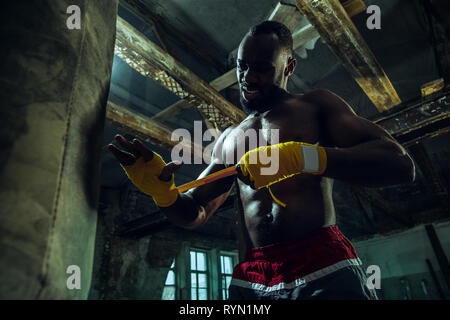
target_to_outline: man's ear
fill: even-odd
[[[285,76],[290,76],[294,71],[296,67],[296,59],[291,57],[288,59],[288,63],[287,66],[285,70]]]

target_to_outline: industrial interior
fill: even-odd
[[[333,194],[338,226],[354,245],[365,269],[377,265],[382,276],[376,292],[381,300],[446,300],[450,298],[450,219],[449,199],[450,177],[450,86],[449,2],[444,0],[342,0],[312,0],[152,0],[48,1],[38,4],[13,4],[10,13],[2,21],[2,40],[6,44],[1,71],[1,125],[0,200],[1,205],[0,294],[1,299],[178,300],[226,300],[233,268],[244,256],[247,245],[241,207],[235,189],[205,225],[193,230],[183,229],[170,223],[152,199],[134,186],[107,147],[118,133],[131,140],[136,137],[168,161],[172,150],[179,142],[171,139],[175,129],[187,129],[193,138],[200,123],[203,131],[213,128],[222,131],[247,117],[240,105],[236,74],[236,54],[242,38],[252,26],[266,20],[280,21],[292,31],[297,66],[287,85],[289,93],[304,93],[317,88],[328,89],[346,100],[358,116],[368,119],[386,130],[405,148],[414,160],[416,175],[413,183],[379,188],[369,188],[334,180]],[[206,167],[205,163],[183,164],[175,174],[176,186],[195,180]],[[74,3],[81,8],[81,31],[65,29],[66,8]],[[81,271],[80,289],[67,290],[68,265],[78,265]]]

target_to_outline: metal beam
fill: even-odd
[[[120,17],[117,17],[115,54],[137,71],[143,75],[153,79],[170,90],[182,99],[184,99],[198,108],[201,113],[206,115],[206,119],[212,121],[221,129],[235,123],[239,123],[247,116],[244,112],[229,102],[208,84],[201,79],[163,50],[148,39]]]
[[[380,112],[387,110],[401,103],[400,99],[394,88],[372,52],[358,31],[343,7],[338,0],[294,0],[294,2],[302,13],[305,15],[331,49],[337,56],[359,85]]]
[[[404,104],[384,113],[370,119],[371,121],[387,130],[392,135],[397,138],[432,124],[450,117],[450,91],[447,90],[436,93],[429,96],[425,99],[422,99]]]

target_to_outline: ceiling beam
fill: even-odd
[[[184,110],[193,106],[185,100],[180,100],[175,103],[164,109],[152,117],[152,120],[157,121],[163,121],[176,115],[180,113]],[[237,71],[234,69],[229,71],[225,74],[223,78],[219,77],[208,84],[217,91],[223,90],[222,89],[227,82],[227,77],[229,77],[231,72],[235,73]]]
[[[119,130],[142,139],[142,140],[152,144],[169,150],[180,143],[184,150],[190,150],[192,155],[194,156],[194,164],[196,159],[203,159],[206,161],[210,161],[210,159],[204,159],[203,152],[203,146],[196,145],[195,143],[190,144],[189,142],[171,140],[172,134],[172,130],[133,110],[108,101],[106,111],[106,120],[109,125]]]
[[[344,8],[338,0],[294,0],[296,5],[318,32],[322,38],[341,61],[375,106],[381,112],[387,110],[401,103],[400,99],[392,84],[377,60],[346,12]]]
[[[366,11],[367,8],[363,0],[340,0],[340,2],[349,16],[351,17],[360,13],[364,11]]]
[[[211,120],[209,117],[222,129],[232,124],[240,123],[246,116],[244,112],[228,101],[206,82],[201,79],[187,68],[139,32],[124,20],[118,17],[116,28],[116,39],[115,54],[134,69],[143,75],[151,78],[163,86],[170,90],[179,97],[187,101],[196,106],[200,112],[207,115],[206,119]]]
[[[450,117],[450,91],[446,91],[434,96],[429,96],[429,100],[421,99],[414,102],[397,107],[388,114],[380,114],[370,120],[386,129],[391,135],[398,136],[405,134],[418,129],[424,126],[446,118]]]
[[[282,23],[287,27],[293,32],[297,28],[301,21],[303,17],[301,13],[300,13],[295,5],[279,2],[269,16],[267,20],[276,21]]]

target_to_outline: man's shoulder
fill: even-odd
[[[329,90],[320,88],[318,88],[302,93],[291,93],[294,103],[305,103],[320,104],[329,99],[335,97],[337,97],[337,95]]]
[[[336,94],[331,91],[327,89],[321,88],[315,88],[305,93],[301,94],[300,98],[307,100],[315,101],[324,99],[324,98],[332,96],[337,96]]]
[[[301,93],[291,93],[291,103],[287,104],[294,107],[304,106],[306,105],[313,106],[315,110],[317,110],[324,106],[328,105],[330,101],[337,97],[334,93],[326,89],[317,88],[319,89],[314,89],[307,92]]]
[[[321,113],[338,115],[346,113],[355,115],[356,114],[350,105],[341,97],[337,94],[327,89],[317,88],[319,89],[314,89],[304,94],[302,98],[305,101],[315,105],[319,109]]]

